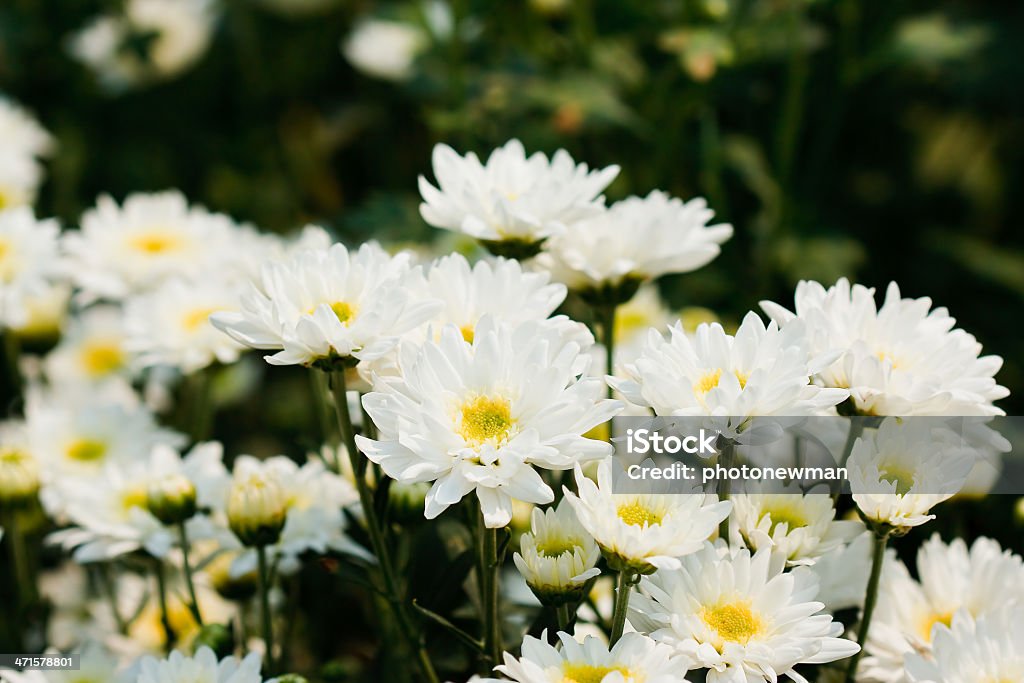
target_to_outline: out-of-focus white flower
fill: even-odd
[[[970,618],[980,618],[991,614],[1008,604],[1024,605],[1024,564],[1021,557],[1001,548],[993,539],[979,538],[969,547],[961,538],[946,544],[935,534],[918,552],[916,564],[920,582],[914,580],[903,563],[892,554],[887,557],[881,580],[879,599],[871,626],[859,675],[865,680],[892,683],[903,680],[903,658],[911,653],[940,655],[936,639],[953,622],[957,613]]]
[[[238,341],[253,348],[278,351],[265,357],[269,363],[277,365],[308,364],[339,359],[375,360],[397,346],[400,337],[432,317],[440,309],[441,303],[427,298],[416,298],[407,283],[418,275],[418,269],[410,270],[408,255],[390,256],[376,244],[366,243],[352,254],[340,243],[327,249],[302,251],[284,262],[271,262],[264,265],[260,287],[253,283],[241,301],[241,312],[220,312],[211,316],[212,323]]]
[[[357,69],[370,76],[387,80],[400,81],[406,80],[412,76],[415,59],[427,47],[429,38],[425,30],[415,25],[403,22],[371,18],[360,21],[342,43],[341,50],[348,61]]]
[[[152,292],[129,298],[125,304],[126,348],[137,355],[139,364],[144,367],[159,365],[172,366],[187,375],[217,362],[228,364],[235,361],[246,347],[214,327],[209,320],[212,313],[238,310],[239,288],[219,279],[213,273],[199,279],[187,281],[180,279],[169,280]]]
[[[595,539],[613,568],[647,574],[657,569],[674,569],[680,566],[679,558],[699,550],[717,529],[720,522],[728,516],[732,504],[727,501],[718,501],[714,494],[669,492],[669,487],[662,481],[650,483],[651,493],[613,493],[613,476],[614,458],[607,458],[599,464],[597,484],[585,476],[578,465],[575,474],[579,496],[565,488],[565,496],[575,511],[580,523]]]
[[[598,638],[589,636],[581,644],[566,633],[558,632],[560,647],[549,645],[545,637],[537,638],[526,636],[522,645],[522,656],[518,659],[508,653],[504,653],[504,663],[495,669],[518,683],[630,683],[636,681],[647,683],[683,683],[684,679],[679,660],[673,654],[670,648],[665,647],[640,634],[627,633],[610,649]],[[498,679],[482,679],[481,683],[498,683]]]
[[[597,543],[580,524],[572,507],[564,499],[557,507],[544,510],[533,508],[530,532],[523,534],[520,541],[520,553],[514,553],[514,563],[539,600],[546,604],[578,603],[584,596],[587,587],[600,572],[596,567],[600,554]]]
[[[59,228],[55,220],[37,220],[29,207],[0,210],[0,327],[19,327],[27,322],[30,314],[28,303],[30,298],[47,292],[52,281],[60,274],[60,264],[58,240]]]
[[[848,396],[846,389],[822,388],[809,383],[809,376],[831,359],[827,357],[814,357],[807,350],[802,328],[795,323],[780,330],[774,322],[766,326],[755,313],[748,313],[734,336],[727,334],[718,323],[700,325],[694,335],[688,335],[679,323],[669,329],[668,340],[657,330],[650,330],[645,349],[635,362],[626,366],[627,379],[609,378],[609,382],[632,403],[650,407],[660,416],[713,416],[722,420],[715,425],[727,436],[734,437],[752,416],[786,416],[814,414],[838,404]]]
[[[745,493],[732,496],[733,508],[730,527],[730,544],[748,547],[752,552],[768,548],[776,560],[787,566],[814,564],[817,558],[845,544],[865,530],[861,522],[836,520],[832,499],[825,490],[820,492],[800,493]]]
[[[180,192],[168,191],[151,194],[132,194],[119,206],[110,196],[100,196],[95,207],[85,212],[81,220],[81,230],[65,236],[65,245],[72,262],[71,272],[86,299],[120,300],[132,294],[150,289],[171,278],[194,276],[223,267],[225,261],[238,246],[235,242],[236,226],[227,216],[210,212],[198,206],[191,206]]]
[[[1024,604],[1010,603],[976,620],[963,613],[954,614],[950,628],[941,627],[935,632],[931,656],[917,652],[906,655],[905,666],[907,679],[916,683],[975,683],[981,681],[1017,681],[1024,677]]]
[[[488,527],[503,527],[512,519],[512,499],[541,504],[552,502],[554,494],[535,469],[566,470],[583,461],[602,457],[611,451],[610,445],[581,435],[612,417],[621,404],[602,398],[602,383],[594,378],[577,378],[578,343],[565,341],[558,331],[539,321],[529,321],[513,328],[503,327],[488,315],[479,321],[471,344],[454,325],[445,326],[440,341],[412,347],[400,359],[400,376],[379,378],[374,391],[363,398],[365,408],[380,432],[379,441],[357,436],[360,449],[392,478],[408,483],[434,481],[426,498],[425,517],[432,519],[468,494],[475,492]]]
[[[818,588],[816,578],[807,567],[798,567],[786,572],[771,569],[770,551],[760,551],[751,556],[748,550],[731,551],[723,545],[717,547],[708,542],[701,551],[682,559],[682,568],[672,571],[660,571],[642,580],[639,594],[630,599],[630,622],[639,632],[648,633],[655,640],[672,646],[685,662],[688,669],[707,669],[708,683],[724,683],[728,681],[775,681],[777,676],[787,676],[795,681],[805,681],[794,669],[801,663],[826,663],[853,655],[859,649],[857,644],[840,638],[844,628],[822,612],[823,604],[814,600]]]
[[[5,141],[0,154],[0,210],[29,204],[33,202],[43,174],[39,159],[53,152],[54,140],[50,135],[31,115],[18,105],[0,95],[0,139]]]
[[[829,366],[816,370],[816,381],[828,387],[848,388],[858,413],[878,416],[941,415],[1003,415],[993,402],[1008,395],[1008,390],[996,383],[994,376],[1003,364],[999,356],[980,356],[982,347],[973,336],[961,329],[954,329],[955,321],[944,307],[932,309],[931,299],[924,297],[917,299],[902,298],[897,283],[890,283],[882,307],[876,307],[873,289],[851,284],[844,278],[828,289],[814,281],[800,281],[795,294],[795,314],[772,302],[762,302],[762,307],[778,324],[788,326],[796,318],[804,324],[813,353],[841,351],[842,355]]]
[[[0,506],[19,506],[36,498],[40,485],[39,463],[30,451],[24,423],[19,421],[0,422]]]
[[[260,673],[261,659],[259,653],[251,653],[241,660],[231,655],[219,661],[210,648],[204,646],[198,650],[193,657],[189,657],[176,650],[163,660],[147,657],[140,664],[140,671],[137,683],[263,683]]]
[[[60,338],[69,316],[68,305],[71,298],[71,286],[66,282],[58,280],[49,282],[43,291],[28,295],[22,299],[25,315],[20,323],[11,328],[20,338],[51,341]]]
[[[207,51],[215,23],[215,5],[209,0],[127,0],[123,14],[109,14],[97,17],[73,36],[69,45],[71,54],[95,73],[102,84],[115,91],[173,77],[191,67]]]
[[[126,335],[121,307],[106,305],[97,305],[80,312],[71,318],[68,328],[58,344],[44,359],[45,374],[51,385],[58,386],[99,384],[114,379],[130,379],[131,357],[126,345]]]
[[[688,272],[704,266],[720,253],[720,245],[732,236],[732,226],[727,224],[707,226],[714,214],[701,197],[686,202],[655,190],[645,198],[633,197],[618,202],[605,211],[591,218],[576,222],[546,243],[544,252],[538,257],[538,265],[549,270],[557,281],[564,282],[572,289],[587,293],[618,287],[628,281],[641,282],[667,274]]]
[[[436,145],[432,156],[437,188],[420,176],[419,187],[424,201],[419,208],[424,220],[433,226],[464,233],[509,256],[534,255],[545,240],[564,231],[568,225],[600,213],[604,206],[603,190],[615,177],[620,169],[616,166],[592,171],[584,164],[577,165],[565,150],[558,150],[550,160],[540,152],[527,157],[523,145],[517,140],[511,140],[504,146],[493,151],[484,165],[472,151],[462,158],[448,145]]]
[[[931,508],[956,494],[964,484],[974,464],[974,458],[961,447],[961,439],[954,433],[932,420],[887,418],[877,429],[867,429],[854,445],[847,464],[848,477],[853,499],[861,513],[870,521],[904,530],[921,525],[934,518],[929,512]]]

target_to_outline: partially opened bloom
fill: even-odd
[[[668,273],[685,273],[704,266],[720,253],[720,245],[732,236],[733,230],[729,224],[707,225],[714,215],[702,197],[686,202],[655,190],[646,197],[632,197],[618,202],[605,211],[585,220],[576,222],[546,243],[544,252],[538,259],[540,266],[550,270],[555,279],[580,292],[587,293],[618,287],[629,281],[640,282],[659,277]]]
[[[600,572],[596,567],[600,554],[597,544],[579,522],[574,511],[565,498],[556,507],[545,510],[533,508],[530,531],[522,535],[520,542],[520,552],[514,554],[514,563],[534,593],[542,603],[555,605],[582,600],[588,587]]]
[[[201,647],[192,658],[177,650],[171,652],[166,659],[161,660],[151,657],[144,658],[140,664],[140,671],[137,683],[263,683],[260,673],[261,659],[259,653],[251,653],[241,660],[231,655],[219,661],[213,651],[207,647]]]
[[[942,627],[936,630],[931,656],[917,652],[908,654],[905,660],[906,678],[915,683],[978,683],[1019,681],[1024,679],[1024,606],[1020,603],[1008,603],[998,610],[976,620],[963,613],[955,614],[949,628]]]
[[[584,433],[607,420],[619,410],[619,402],[601,398],[604,389],[599,379],[576,376],[580,345],[565,341],[557,330],[535,320],[509,329],[486,316],[477,325],[472,344],[466,340],[453,324],[443,329],[440,341],[408,347],[400,360],[401,375],[380,377],[373,392],[363,398],[364,407],[379,430],[379,440],[357,437],[359,448],[389,476],[405,483],[435,482],[426,498],[425,515],[432,519],[467,495],[476,492],[488,527],[502,527],[511,520],[513,499],[539,504],[550,503],[555,496],[536,469],[568,470],[581,461],[602,457],[612,451],[609,444],[584,437]]]
[[[943,307],[932,309],[932,300],[924,297],[917,299],[903,298],[896,283],[890,283],[881,308],[875,304],[874,289],[851,284],[844,278],[828,289],[814,281],[801,281],[796,288],[794,313],[772,302],[762,302],[762,307],[776,322],[785,327],[798,320],[804,325],[813,352],[841,351],[842,355],[829,365],[816,371],[816,381],[824,386],[847,388],[858,413],[869,415],[998,415],[1004,413],[992,403],[1008,395],[1008,390],[996,383],[994,376],[1003,364],[999,356],[981,356],[981,344],[969,333],[954,327],[956,322]]]
[[[549,645],[545,638],[524,637],[521,657],[517,658],[508,653],[504,653],[504,663],[495,669],[517,683],[640,683],[682,683],[684,679],[680,661],[674,656],[670,648],[658,644],[646,637],[636,633],[627,633],[610,649],[598,638],[589,635],[581,644],[566,633],[558,632],[560,647]],[[497,683],[497,679],[483,679],[482,683]]]
[[[672,646],[690,670],[706,668],[708,683],[775,681],[779,675],[802,681],[806,680],[794,670],[798,664],[826,663],[854,655],[859,645],[839,637],[844,628],[823,611],[823,604],[815,601],[818,581],[806,566],[784,572],[779,568],[773,570],[769,551],[759,551],[752,556],[746,549],[733,551],[707,543],[701,551],[683,559],[681,569],[658,572],[641,580],[640,593],[631,599],[630,623],[639,631],[650,635],[654,640]]]
[[[558,150],[550,160],[540,152],[527,157],[523,145],[516,139],[493,151],[484,165],[472,151],[462,158],[449,146],[441,144],[435,146],[432,157],[437,188],[420,176],[419,188],[424,201],[419,208],[424,220],[433,226],[467,234],[483,242],[498,253],[513,256],[533,256],[546,239],[565,230],[568,225],[599,213],[604,205],[603,191],[619,172],[617,166],[592,171],[584,164],[577,165],[566,151]]]
[[[50,284],[60,273],[60,264],[58,240],[59,228],[55,220],[37,220],[29,207],[0,210],[0,327],[19,327],[27,322],[29,315],[29,301],[32,296],[46,293]]]
[[[210,317],[213,324],[239,342],[253,348],[278,351],[264,358],[275,365],[331,363],[336,360],[357,361],[375,360],[394,348],[402,335],[430,319],[441,307],[434,299],[416,297],[409,283],[416,275],[416,270],[410,270],[408,255],[390,256],[376,244],[368,243],[350,253],[343,244],[334,244],[327,250],[313,249],[302,251],[283,261],[274,261],[264,265],[259,285],[254,283],[241,299],[241,312],[219,312]]]
[[[679,558],[699,550],[717,529],[720,522],[728,516],[731,506],[729,501],[718,501],[714,494],[705,494],[697,490],[689,493],[669,492],[667,482],[650,482],[651,493],[614,493],[613,476],[614,458],[607,458],[599,464],[597,483],[584,476],[581,468],[576,468],[577,495],[566,489],[565,497],[575,510],[580,523],[595,539],[613,568],[647,574],[659,569],[674,569],[680,566]]]

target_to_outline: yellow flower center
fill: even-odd
[[[94,462],[103,458],[106,454],[108,448],[106,443],[97,439],[85,438],[81,438],[73,441],[69,444],[66,450],[67,457],[73,460],[81,462]]]
[[[744,644],[762,632],[764,628],[760,618],[752,611],[749,605],[740,601],[704,608],[701,615],[706,624],[715,631],[722,640]]]
[[[330,305],[331,310],[342,324],[347,324],[355,317],[355,307],[347,302],[335,302]]]
[[[719,368],[705,373],[694,385],[693,389],[696,396],[701,398],[719,385],[723,370]],[[744,389],[749,378],[749,374],[738,371],[731,371],[738,381],[741,389]]]
[[[605,677],[612,673],[619,673],[628,680],[632,675],[628,668],[623,666],[603,666],[579,663],[566,662],[562,668],[563,678],[561,683],[601,683]]]
[[[21,465],[31,462],[31,457],[25,452],[17,448],[3,447],[0,451],[0,465]]]
[[[138,486],[127,489],[121,493],[120,502],[122,510],[126,513],[136,507],[145,508],[147,500],[147,492],[145,487]]]
[[[884,363],[884,362],[888,361],[891,365],[893,369],[899,369],[903,363],[893,354],[886,351],[878,351],[875,356]]]
[[[220,309],[209,307],[195,309],[187,313],[182,320],[182,326],[187,332],[194,333],[202,326],[208,322],[210,315]]]
[[[567,553],[572,553],[578,545],[571,538],[559,537],[554,538],[537,539],[536,544],[537,552],[541,555],[547,557],[557,557]]]
[[[647,508],[639,500],[619,505],[616,510],[618,517],[628,525],[641,527],[650,526],[661,523],[663,516],[660,514]]]
[[[489,441],[500,442],[507,438],[514,422],[511,413],[511,405],[508,399],[498,396],[478,396],[464,402],[460,407],[461,423],[458,429],[458,434],[469,444],[477,446]]]
[[[179,249],[183,246],[183,242],[180,237],[169,232],[154,230],[153,231],[135,236],[131,241],[131,246],[137,250],[148,255],[159,255]]]
[[[109,374],[121,368],[124,364],[124,354],[118,344],[109,342],[97,342],[86,345],[82,352],[82,363],[86,371],[90,376],[97,377]]]
[[[923,640],[927,643],[931,643],[931,636],[934,625],[941,623],[948,627],[950,626],[953,618],[953,612],[943,613],[944,614],[934,613],[929,615],[921,622],[920,629],[920,634]]]
[[[896,485],[896,493],[902,495],[909,493],[915,481],[915,475],[913,471],[899,465],[886,465],[879,468],[882,480],[887,481]]]
[[[14,277],[17,271],[17,260],[12,245],[6,240],[0,238],[0,282],[10,282]]]
[[[802,511],[797,506],[791,505],[778,505],[776,506],[765,506],[762,510],[761,519],[769,515],[771,523],[769,535],[773,535],[777,527],[781,524],[786,524],[789,531],[799,528],[804,527],[808,525],[808,521]]]
[[[471,344],[473,343],[475,336],[475,326],[470,324],[460,326],[460,331],[462,336],[465,341]]]

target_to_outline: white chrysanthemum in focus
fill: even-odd
[[[444,328],[440,342],[408,347],[399,362],[401,375],[379,378],[374,391],[363,398],[364,407],[379,430],[379,441],[357,436],[360,449],[390,476],[405,483],[435,482],[426,499],[425,514],[430,520],[474,490],[488,527],[503,527],[511,520],[513,499],[539,504],[551,503],[555,495],[535,469],[568,470],[579,462],[603,457],[612,451],[609,444],[584,437],[584,433],[611,418],[619,410],[620,402],[602,399],[603,385],[597,378],[577,378],[579,344],[565,341],[558,330],[535,320],[512,328],[504,327],[488,316],[480,319],[471,345],[453,324]]]
[[[44,368],[46,376],[51,385],[64,386],[71,384],[97,384],[116,379],[126,380],[131,377],[131,355],[126,346],[126,336],[123,313],[120,307],[108,305],[97,305],[86,309],[71,318],[70,323],[59,343],[44,359]]]
[[[428,35],[422,28],[408,23],[378,19],[365,19],[359,23],[342,43],[341,50],[348,61],[357,69],[370,76],[388,80],[401,81],[412,77],[415,59],[428,46]]]
[[[504,653],[504,663],[495,669],[518,683],[644,683],[683,683],[684,679],[680,661],[673,654],[671,650],[640,634],[627,633],[610,649],[598,637],[588,636],[581,644],[566,633],[558,632],[560,647],[549,645],[545,638],[525,637],[522,646],[522,656],[518,659],[508,653]],[[482,679],[481,683],[499,683],[497,679]]]
[[[923,418],[910,419],[886,418],[877,429],[867,429],[857,441],[846,464],[852,497],[861,513],[870,521],[904,530],[921,525],[935,517],[929,513],[931,508],[955,495],[964,485],[976,459],[970,450],[965,450],[959,436],[936,421]]]
[[[213,31],[215,18],[214,4],[208,0],[130,0],[124,4],[124,14],[108,14],[96,18],[74,35],[69,44],[71,54],[95,73],[102,84],[115,91],[175,76],[189,68],[207,51]],[[131,41],[141,41],[141,49],[129,49]]]
[[[85,298],[120,300],[132,294],[150,289],[171,278],[194,276],[217,267],[228,252],[238,247],[233,243],[234,223],[225,215],[212,213],[198,206],[190,206],[181,192],[168,192],[129,195],[120,206],[110,196],[100,196],[95,207],[85,212],[81,220],[81,231],[66,235],[65,244],[72,261],[72,273]]]
[[[418,184],[424,201],[420,207],[421,216],[431,225],[467,234],[501,250],[500,243],[507,243],[527,255],[534,255],[544,240],[565,230],[568,225],[602,212],[604,204],[603,191],[620,170],[617,166],[592,171],[584,164],[577,165],[565,150],[558,150],[550,160],[540,152],[527,157],[523,145],[517,140],[511,140],[504,146],[493,151],[484,165],[472,151],[463,158],[447,145],[439,144],[434,148],[432,159],[437,188],[421,176]]]
[[[516,566],[537,597],[545,604],[558,604],[581,601],[587,587],[600,572],[596,567],[600,554],[597,544],[587,531],[581,526],[572,508],[564,498],[557,507],[544,510],[534,508],[531,521],[531,530],[521,536],[520,552],[515,553],[513,559]]]
[[[340,243],[327,249],[303,251],[282,262],[264,264],[260,286],[253,284],[241,299],[241,313],[216,313],[210,318],[214,325],[241,343],[256,349],[278,350],[265,358],[269,363],[277,365],[300,364],[310,366],[320,361],[331,362],[337,359],[376,360],[395,347],[401,336],[428,320],[440,309],[441,303],[432,299],[415,296],[408,283],[417,277],[418,269],[410,269],[408,255],[390,256],[376,244],[368,243],[351,253]]]
[[[920,582],[914,580],[903,563],[891,554],[886,558],[880,586],[880,595],[870,630],[859,675],[866,680],[893,683],[903,680],[902,662],[909,653],[927,654],[936,648],[936,636],[953,622],[958,612],[969,618],[980,618],[997,611],[1006,604],[1024,605],[1024,564],[1021,557],[1001,548],[996,541],[982,537],[969,546],[960,538],[946,544],[935,534],[918,552],[916,564]]]
[[[29,315],[28,301],[31,297],[48,291],[50,284],[60,273],[59,245],[58,240],[59,228],[55,220],[37,220],[29,207],[0,210],[0,327],[19,327],[27,322]]]
[[[263,683],[260,673],[261,659],[259,653],[251,653],[241,660],[234,656],[230,656],[218,661],[213,651],[209,648],[204,646],[197,651],[193,657],[189,657],[176,650],[162,661],[149,656],[140,662],[140,671],[137,683]]]
[[[627,379],[609,378],[609,382],[631,402],[652,408],[659,416],[713,416],[724,420],[714,425],[726,435],[734,438],[751,416],[810,415],[835,406],[848,396],[847,390],[822,388],[809,383],[809,376],[829,361],[830,356],[813,357],[806,347],[803,332],[799,325],[788,325],[781,331],[774,322],[766,326],[755,313],[748,313],[734,336],[727,334],[719,323],[701,324],[692,336],[687,334],[679,323],[670,328],[667,340],[658,330],[650,330],[645,349],[635,362],[626,366]]]
[[[727,517],[731,508],[731,502],[717,500],[717,495],[701,493],[698,488],[689,494],[673,490],[663,481],[649,483],[650,493],[613,493],[613,469],[618,463],[611,457],[599,463],[597,483],[584,476],[581,467],[576,468],[575,476],[579,495],[574,494],[566,488],[565,496],[575,511],[580,523],[595,539],[613,568],[647,574],[657,569],[674,569],[680,566],[679,558],[699,550],[718,528],[719,523]]]
[[[727,224],[707,226],[714,214],[702,197],[686,202],[655,190],[646,197],[630,197],[591,218],[573,223],[567,230],[548,241],[538,260],[540,266],[550,271],[555,279],[576,290],[586,293],[617,287],[628,281],[641,282],[670,273],[690,272],[707,264],[720,253],[720,245],[733,235],[732,226]]]
[[[137,355],[139,364],[144,367],[162,365],[175,367],[185,374],[192,373],[216,362],[228,364],[235,361],[246,347],[214,327],[210,321],[211,313],[238,310],[239,288],[217,279],[215,275],[209,274],[195,281],[170,280],[152,292],[127,299],[125,306],[126,348]]]
[[[673,647],[690,670],[706,668],[708,683],[724,683],[728,681],[775,681],[777,676],[787,676],[797,682],[806,680],[795,671],[796,665],[832,662],[855,654],[859,645],[839,637],[844,629],[814,600],[818,589],[816,577],[804,566],[783,573],[781,569],[773,570],[769,551],[761,551],[751,556],[748,550],[734,550],[707,543],[701,551],[682,559],[682,569],[658,572],[642,580],[639,594],[630,599],[630,622],[637,630]]]
[[[975,620],[962,613],[955,615],[949,628],[940,628],[935,635],[931,657],[921,653],[908,654],[905,663],[907,679],[916,683],[970,683],[1011,682],[1024,680],[1024,603],[1009,603],[996,612]]]
[[[842,355],[829,366],[818,371],[816,379],[825,386],[848,388],[858,413],[869,415],[1003,415],[993,402],[1008,395],[1008,390],[996,383],[994,376],[1003,364],[999,356],[980,356],[982,347],[973,336],[961,329],[954,329],[955,321],[944,307],[932,309],[931,299],[924,297],[917,299],[902,298],[896,282],[889,284],[882,307],[876,307],[873,289],[851,284],[844,278],[828,289],[814,281],[800,281],[795,292],[795,314],[772,302],[762,302],[762,308],[778,323],[784,326],[799,318],[805,326],[813,352],[841,351]]]
[[[814,564],[818,557],[840,547],[864,531],[864,525],[857,521],[836,520],[832,499],[827,489],[820,492],[802,493],[745,493],[732,495],[733,510],[730,527],[730,543],[735,546],[744,546],[754,551],[769,549],[775,558],[788,566]]]

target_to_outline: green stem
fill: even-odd
[[[399,588],[400,584],[374,503],[373,493],[366,481],[367,459],[360,454],[357,447],[347,397],[345,369],[331,371],[329,382],[334,400],[340,434],[347,449],[362,509],[367,532],[380,567],[380,571],[384,584],[384,591],[398,622],[399,627],[408,645],[415,652],[423,677],[431,683],[440,683],[422,639],[408,613]]]
[[[560,604],[556,609],[557,622],[559,631],[563,632],[567,632],[567,629],[572,625],[573,614],[568,604]]]
[[[313,392],[313,400],[320,428],[325,441],[335,448],[340,442],[340,438],[337,432],[336,422],[326,398],[329,392],[327,374],[319,371],[309,373]],[[340,463],[337,459],[334,464],[335,472],[340,472]]]
[[[178,525],[179,537],[182,549],[183,557],[183,571],[190,602],[189,607],[191,613],[198,626],[203,626],[203,621],[199,607],[193,579],[193,573],[190,561],[189,552],[189,543],[185,523],[181,521]]]
[[[876,531],[871,571],[866,590],[862,616],[857,635],[857,642],[861,647],[859,651],[850,658],[845,677],[845,683],[853,683],[856,679],[857,668],[865,646],[874,609],[877,602],[880,579],[889,533]]]
[[[272,673],[274,669],[273,660],[274,646],[272,618],[269,601],[270,585],[270,574],[266,554],[266,546],[262,545],[256,548],[258,564],[260,603],[260,613],[262,632],[265,650],[265,664],[267,673]]]
[[[103,564],[99,569],[99,580],[108,603],[119,633],[123,635],[127,634],[127,624],[119,609],[117,601],[117,595],[115,590],[114,583],[110,576],[111,564]]]
[[[188,411],[188,421],[184,426],[194,442],[202,441],[209,436],[213,415],[209,368],[205,368],[195,372],[185,378],[185,388]]]
[[[613,304],[598,307],[599,324],[601,335],[601,342],[604,346],[607,354],[606,361],[606,374],[610,376],[614,375],[615,329],[615,316],[617,307]],[[613,398],[613,388],[608,384],[607,391],[608,398]],[[609,442],[612,437],[612,422],[609,420]]]
[[[718,462],[726,471],[733,465],[735,457],[735,443],[730,439],[728,439],[722,444]],[[726,475],[719,483],[718,488],[718,496],[720,501],[725,501],[729,499],[731,492],[731,479]],[[727,515],[720,523],[719,528],[719,537],[729,542],[729,522],[731,515]]]
[[[161,560],[157,559],[154,564],[157,583],[161,625],[164,631],[165,639],[165,648],[169,653],[173,648],[175,640],[175,634],[170,622],[167,601],[167,590],[165,573],[165,569]]]
[[[479,518],[479,542],[481,557],[481,574],[480,578],[483,636],[486,654],[490,661],[492,667],[501,663],[502,647],[502,632],[499,614],[499,567],[497,543],[497,529],[487,528],[481,511]]]
[[[854,416],[849,418],[850,424],[848,433],[840,459],[838,464],[842,467],[845,467],[857,440],[863,433],[865,425],[865,419]]]
[[[611,632],[609,639],[609,647],[613,646],[622,636],[628,610],[628,605],[630,593],[635,582],[635,575],[628,571],[620,571],[618,575],[614,598],[614,603]]]

